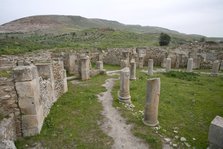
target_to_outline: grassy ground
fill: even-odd
[[[161,129],[157,130],[152,129],[142,123],[143,113],[145,103],[146,89],[146,79],[151,78],[137,69],[137,80],[131,82],[130,90],[132,101],[135,106],[133,109],[128,109],[117,101],[117,92],[119,89],[119,81],[117,81],[112,92],[115,100],[114,106],[121,111],[122,116],[126,118],[128,123],[134,124],[133,134],[147,141],[151,148],[157,149],[162,148],[162,143],[160,135],[167,137],[172,139],[172,142],[178,144],[182,149],[186,147],[180,143],[179,139],[173,139],[176,136],[185,137],[190,145],[199,149],[202,148],[206,148],[208,144],[207,138],[208,134],[208,130],[210,123],[216,115],[223,116],[223,76],[211,77],[207,75],[197,75],[192,73],[188,74],[177,72],[171,72],[167,74],[156,74],[152,77],[161,77],[161,92],[159,110],[159,120]],[[73,85],[69,82],[69,91],[58,100],[52,108],[49,115],[45,120],[41,134],[33,137],[29,137],[16,141],[16,146],[19,148],[26,148],[36,143],[41,143],[44,147],[51,148],[110,148],[113,142],[111,138],[104,134],[100,128],[100,124],[102,117],[100,113],[102,109],[101,103],[99,103],[95,95],[106,90],[101,85],[106,80],[107,76],[97,76],[88,81],[85,81],[78,85]],[[116,70],[120,67],[111,65],[105,65],[106,70]],[[175,129],[179,133],[173,133]]]
[[[171,72],[167,74],[156,74],[151,77],[157,77],[161,78],[161,92],[159,108],[159,120],[161,128],[157,131],[146,126],[141,122],[143,117],[142,112],[144,110],[146,91],[146,81],[150,77],[143,73],[138,71],[137,74],[137,80],[131,82],[130,90],[132,101],[135,106],[133,111],[126,108],[118,102],[117,98],[117,92],[119,89],[119,81],[117,81],[115,86],[113,90],[113,95],[116,100],[115,101],[114,106],[119,107],[122,114],[127,119],[129,123],[133,123],[135,126],[132,131],[135,135],[144,139],[149,143],[151,147],[156,149],[161,148],[162,144],[160,139],[160,135],[166,137],[171,138],[173,143],[175,143],[181,146],[182,149],[186,147],[177,139],[173,139],[175,136],[184,137],[186,138],[188,143],[193,147],[200,148],[206,148],[208,144],[208,130],[210,123],[214,118],[217,115],[223,116],[223,77],[213,77],[201,75],[197,75],[192,73],[188,74],[177,72]],[[179,133],[173,133],[175,129]]]
[[[88,148],[95,149],[103,148],[105,149],[110,148],[113,141],[112,139],[103,133],[99,126],[102,119],[101,113],[102,107],[101,103],[100,103],[95,95],[106,90],[101,86],[104,82],[107,76],[97,76],[88,81],[84,81],[77,85],[69,84],[69,91],[58,99],[58,100],[55,104],[51,109],[50,113],[45,120],[41,133],[39,135],[32,137],[27,137],[23,139],[16,140],[16,145],[18,149],[22,148],[26,148],[36,143],[41,143],[44,147],[49,148],[55,148],[59,149],[66,148],[75,148],[84,149]]]
[[[7,71],[4,70],[0,71],[0,77],[4,77],[8,78],[11,77],[11,71]]]
[[[135,47],[154,46],[158,46],[159,37],[159,33],[152,34],[148,34],[140,33],[142,34],[132,32],[117,30],[105,30],[99,29],[93,28],[95,29],[86,29],[86,30],[67,33],[57,35],[51,34],[37,35],[39,34],[33,34],[9,33],[11,34],[4,33],[0,33],[0,54],[17,54],[36,51],[42,49],[52,49],[55,51],[62,49],[74,49],[77,51],[83,49],[89,49],[87,50],[96,49],[119,48],[130,48]],[[177,35],[173,35],[170,45],[170,47],[178,45],[183,43],[187,43],[188,41],[192,41],[193,39],[188,40],[183,37],[178,37]]]

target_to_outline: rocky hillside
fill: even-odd
[[[90,19],[79,16],[73,16],[51,15],[46,15],[44,16],[34,16],[23,18],[4,24],[0,26],[0,31],[1,33],[6,32],[25,32],[46,33],[53,33],[57,34],[83,30],[93,28],[112,28],[112,29],[125,31],[137,33],[159,33],[164,32],[170,34],[180,35],[185,36],[185,34],[182,34],[176,31],[171,30],[159,27],[148,26],[132,25],[127,25],[114,21],[98,19]]]

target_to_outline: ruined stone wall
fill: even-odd
[[[18,101],[13,79],[12,80],[12,77],[8,78],[0,78],[0,123],[0,147],[12,147],[8,145],[8,142],[10,142],[12,146],[14,145],[13,141],[17,139],[16,138],[21,136],[22,135],[21,128],[21,119],[20,110],[18,106]]]
[[[121,61],[122,57],[122,50],[124,49],[119,49],[116,48],[112,49],[107,49],[109,50],[105,51],[104,55],[104,59],[103,60],[104,64],[119,65]]]
[[[163,49],[157,48],[148,48],[150,49],[146,49],[146,54],[144,60],[145,58],[144,65],[147,66],[148,62],[149,59],[153,59],[153,62],[155,66],[161,66],[161,64],[163,61],[163,59],[167,57],[167,51]]]
[[[1,118],[4,118],[5,123],[6,122],[11,124],[13,124],[8,126],[7,127],[11,129],[7,131],[14,132],[8,134],[13,134],[12,136],[10,135],[13,139],[15,138],[14,134],[18,135],[16,136],[21,136],[21,123],[20,110],[18,106],[18,102],[17,95],[14,85],[14,81],[13,81],[12,77],[8,78],[0,78],[0,96],[1,94],[0,101],[0,110]],[[15,125],[15,129],[11,127],[13,125],[14,125]],[[6,135],[6,138],[10,138],[9,136],[7,137]],[[3,120],[3,119],[0,119],[0,121]],[[2,138],[1,135],[0,138]],[[4,125],[3,123],[2,125]],[[1,130],[1,126],[0,128]]]
[[[56,100],[54,89],[54,78],[53,74],[52,65],[51,63],[39,63],[37,64],[36,64],[38,71],[38,72],[40,79],[39,78],[40,86],[40,94],[41,98],[40,102],[42,106],[43,104],[43,114],[45,118],[47,116],[49,112],[51,107]]]
[[[54,59],[52,62],[52,66],[54,81],[54,82],[55,98],[57,99],[66,91],[64,90],[66,87],[64,84],[64,79],[66,79],[64,67],[63,61],[60,59]]]
[[[13,69],[13,77],[7,78],[0,78],[0,128],[0,145],[5,145],[5,142],[14,140],[18,137],[25,136],[31,136],[39,133],[42,127],[44,119],[48,114],[53,104],[61,95],[67,91],[66,71],[64,70],[63,61],[57,60],[50,63],[40,63],[36,64],[36,66],[32,64],[24,66],[18,66]]]

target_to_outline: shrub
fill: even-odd
[[[169,45],[170,41],[171,41],[171,37],[167,34],[163,33],[161,33],[159,39],[159,45],[161,46],[165,46]]]
[[[164,74],[168,77],[169,77],[181,79],[181,80],[194,81],[198,78],[196,77],[200,75],[197,74],[192,72],[188,73],[190,72],[183,72],[171,71]]]

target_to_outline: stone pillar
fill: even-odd
[[[64,89],[63,87],[63,93],[66,93],[68,90],[67,77],[66,70],[64,68],[63,73],[63,85]]]
[[[69,74],[75,74],[75,70],[76,72],[75,68],[76,66],[75,62],[77,58],[75,54],[65,54],[64,61],[64,66],[66,70],[67,70]]]
[[[47,116],[49,112],[51,107],[56,100],[55,91],[54,89],[55,85],[54,78],[53,74],[52,65],[51,63],[39,63],[37,64],[36,64],[39,76],[41,77],[40,80],[40,94],[41,98],[40,102],[43,107],[44,118],[45,117]]]
[[[33,65],[29,66],[19,66],[14,69],[13,72],[15,83],[16,90],[18,95],[18,104],[20,108],[22,115],[21,114],[22,124],[22,132],[23,136],[31,136],[40,133],[42,127],[43,121],[43,109],[41,105],[40,104],[40,89],[39,78],[37,70],[37,67]]]
[[[179,68],[180,66],[181,58],[180,54],[176,54],[176,66],[174,67]]]
[[[122,57],[125,61],[126,59],[128,63],[129,61],[129,51],[123,51],[122,53]]]
[[[144,60],[144,58],[143,57],[139,57],[139,63],[138,64],[139,68],[143,68]]]
[[[120,86],[119,97],[119,101],[129,103],[131,103],[131,99],[129,87],[130,82],[129,79],[130,71],[129,73],[129,69],[130,68],[126,67],[120,71]]]
[[[57,99],[66,91],[63,89],[67,88],[67,84],[63,81],[66,81],[63,79],[66,79],[64,73],[64,64],[62,60],[60,59],[54,59],[52,62],[53,69],[54,83],[54,87],[56,100]]]
[[[96,64],[96,69],[103,70],[103,61],[97,61]]]
[[[80,61],[81,59],[81,78],[82,80],[86,80],[90,79],[90,71],[89,67],[90,65],[90,61],[89,56],[81,56]]]
[[[153,75],[153,59],[149,59],[148,62],[148,75]]]
[[[136,63],[134,59],[133,58],[130,62],[130,80],[136,80]]]
[[[121,68],[129,67],[128,66],[128,61],[126,60],[121,60],[120,63]]]
[[[161,64],[161,67],[166,68],[166,64],[167,58],[164,58]]]
[[[160,78],[152,78],[147,80],[147,88],[146,103],[144,113],[144,117],[143,121],[145,125],[152,126],[152,127],[157,125],[159,124],[158,119],[158,107],[159,103],[160,89]]]
[[[220,66],[220,62],[217,60],[216,59],[213,63],[211,74],[211,76],[217,76],[218,74],[219,68]]]
[[[223,61],[222,59],[220,66],[220,70],[223,71]]]
[[[166,61],[166,72],[169,72],[171,69],[171,58],[167,58]]]
[[[187,64],[187,72],[192,72],[193,70],[193,58],[189,58]]]
[[[103,54],[101,52],[98,56],[98,61],[103,61]]]
[[[223,118],[219,116],[216,116],[214,119],[214,121],[213,119],[209,128],[208,138],[209,142],[209,149],[222,149],[223,147]]]

